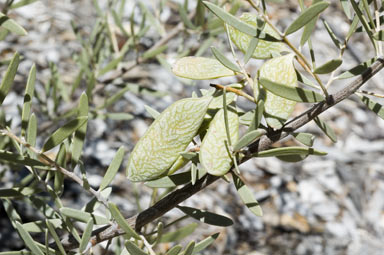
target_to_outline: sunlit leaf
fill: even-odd
[[[203,240],[196,244],[193,250],[192,254],[197,254],[213,243],[216,240],[220,233],[216,233],[212,235]]]
[[[34,255],[44,255],[44,254],[38,247],[35,242],[32,238],[30,234],[26,231],[20,223],[16,221],[15,224],[16,227],[18,231],[26,246],[31,250]]]
[[[94,224],[99,225],[107,224],[109,223],[108,219],[102,216],[92,214],[88,212],[86,212],[79,210],[67,207],[62,207],[61,209],[60,207],[60,212],[64,215],[68,217],[72,218],[85,223],[89,221],[91,219],[93,219],[94,223]]]
[[[122,215],[116,205],[112,203],[108,203],[109,208],[113,218],[115,219],[118,224],[125,232],[125,234],[130,236],[134,238],[139,240],[140,238],[139,236],[128,223]]]
[[[89,241],[90,240],[93,228],[93,219],[89,219],[84,230],[81,241],[79,246],[79,250],[82,254],[88,247]]]
[[[297,155],[316,155],[320,156],[327,155],[327,153],[325,152],[319,151],[315,149],[311,148],[303,147],[293,146],[291,147],[282,147],[278,148],[270,149],[252,154],[252,156],[257,157],[271,157],[278,156]]]
[[[317,125],[335,144],[337,141],[337,137],[334,131],[327,123],[323,121],[318,117],[317,116],[314,120]]]
[[[43,146],[42,151],[43,152],[47,151],[57,146],[71,135],[78,129],[87,122],[88,118],[86,117],[79,117],[69,122],[68,122],[64,125],[55,131],[46,141]]]
[[[233,173],[232,173],[234,184],[239,195],[244,204],[246,205],[251,212],[257,216],[261,216],[263,215],[262,210],[259,204],[254,197],[254,196],[251,191],[245,184],[241,179],[240,177]]]
[[[2,80],[0,86],[0,104],[1,106],[5,98],[9,92],[14,80],[16,74],[20,59],[19,53],[16,52],[13,57],[10,63]]]
[[[321,74],[326,74],[332,72],[338,68],[342,63],[342,59],[333,59],[318,67],[314,70],[314,73]]]
[[[200,98],[190,98],[179,100],[166,109],[161,114],[151,125],[136,145],[130,156],[127,167],[127,176],[130,181],[146,181],[158,178],[167,172],[179,156],[179,153],[184,151],[197,132],[204,119],[205,114],[212,97],[204,97]]]
[[[248,132],[242,137],[239,140],[234,146],[233,149],[234,151],[238,151],[243,148],[247,146],[253,142],[262,135],[266,133],[265,130],[255,130]]]
[[[33,65],[30,70],[28,78],[24,97],[24,101],[22,113],[22,135],[25,135],[25,132],[27,128],[31,110],[31,105],[34,92],[35,83],[36,75],[36,67],[37,66]]]
[[[211,50],[216,59],[222,64],[226,67],[230,69],[235,72],[241,72],[241,71],[240,67],[236,64],[232,62],[221,52],[213,46],[211,46]]]
[[[197,228],[198,224],[197,223],[193,223],[186,226],[180,228],[173,232],[171,232],[164,234],[160,240],[161,243],[174,242],[180,241],[181,240],[193,233],[196,228]]]
[[[315,18],[329,6],[329,2],[321,1],[311,6],[302,12],[298,18],[286,29],[285,34],[286,36],[295,32],[304,26],[313,19]]]
[[[360,97],[361,100],[368,108],[369,109],[375,113],[381,118],[384,119],[384,107],[380,104],[372,100],[365,96]]]
[[[178,60],[174,65],[172,70],[175,75],[181,77],[190,79],[201,80],[213,79],[228,76],[232,76],[237,75],[233,71],[229,69],[219,62],[218,60],[209,58],[201,57],[194,57],[184,57]]]
[[[315,136],[309,133],[305,133],[299,132],[301,133],[292,133],[292,137],[293,136],[300,142],[305,145],[310,147],[313,146],[314,140],[315,140]]]
[[[356,66],[341,74],[336,78],[340,79],[345,79],[353,77],[361,74],[371,67],[371,65],[375,62],[377,58],[375,57],[376,58],[372,58],[367,61],[363,62]]]
[[[17,35],[23,36],[28,34],[26,30],[12,19],[0,12],[0,25],[13,33]]]
[[[103,190],[104,189],[111,183],[118,171],[120,167],[123,160],[124,154],[124,146],[121,146],[116,153],[105,174],[100,185],[99,190]]]
[[[129,253],[129,254],[140,255],[147,255],[147,253],[145,252],[137,246],[134,242],[127,240],[125,243],[125,247],[126,247]]]

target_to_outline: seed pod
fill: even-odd
[[[294,54],[291,54],[283,56],[274,58],[270,60],[263,64],[259,71],[259,78],[265,78],[274,82],[280,83],[288,86],[295,87],[297,86],[297,78],[293,64],[293,60]],[[265,111],[265,115],[268,125],[276,129],[281,128],[283,124],[288,118],[291,114],[294,109],[296,102],[283,98],[274,94],[269,91],[267,91],[265,95],[264,105]],[[261,85],[255,82],[254,87],[254,94],[255,98],[258,98],[261,87]]]
[[[278,42],[272,42],[263,40],[259,40],[256,48],[252,55],[253,58],[260,59],[265,59],[270,58],[275,55],[277,55],[281,52],[287,50],[285,44]],[[229,30],[230,38],[241,51],[245,53],[247,50],[250,43],[252,39],[252,36],[246,34],[236,29],[229,25]],[[254,14],[250,13],[243,13],[239,19],[257,28],[257,20],[258,16]],[[263,29],[263,32],[269,34],[274,37],[278,37],[278,34],[266,23]]]
[[[220,109],[216,114],[214,118],[211,122],[208,130],[206,135],[205,135],[200,148],[199,157],[200,162],[203,167],[208,173],[213,175],[220,176],[226,174],[230,169],[232,165],[232,160],[231,156],[228,151],[224,141],[228,141],[225,125],[224,113],[224,109]],[[236,109],[232,103],[228,110],[228,116],[229,132],[232,144],[234,144],[238,141],[239,120],[238,115]]]
[[[155,179],[166,174],[169,169],[179,156],[179,152],[183,152],[196,134],[203,120],[212,97],[208,97],[183,99],[176,102],[162,112],[151,125],[136,145],[130,156],[127,167],[127,178],[134,182],[145,181]]]

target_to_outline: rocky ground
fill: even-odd
[[[221,232],[220,238],[205,254],[247,254],[251,255],[274,254],[325,254],[336,255],[381,254],[384,249],[384,121],[365,108],[356,97],[352,97],[321,115],[335,130],[339,141],[334,145],[312,122],[301,129],[318,135],[314,147],[327,152],[328,156],[320,157],[311,156],[299,163],[286,163],[273,158],[259,158],[241,165],[242,174],[262,205],[265,216],[258,218],[242,205],[233,186],[223,181],[219,181],[183,203],[231,217],[236,223],[226,229],[203,225],[197,229],[193,237],[198,240],[216,232]],[[64,83],[69,84],[76,78],[77,66],[71,57],[80,50],[80,45],[71,31],[71,20],[89,34],[95,19],[95,13],[90,1],[46,1],[37,2],[11,13],[11,17],[18,21],[30,33],[24,37],[10,36],[0,44],[0,55],[3,60],[11,57],[13,51],[18,50],[24,58],[20,65],[13,92],[9,94],[3,106],[8,115],[12,115],[13,127],[18,127],[21,121],[17,107],[22,105],[25,81],[32,62],[36,63],[38,72],[36,89],[42,91],[45,83],[50,79],[49,62],[56,63]],[[117,112],[130,112],[135,118],[125,121],[95,119],[90,121],[84,153],[84,160],[91,185],[99,186],[103,174],[118,148],[123,144],[129,152],[152,120],[143,105],[148,105],[160,111],[176,100],[208,86],[208,81],[195,82],[191,85],[182,82],[157,62],[151,61],[135,68],[127,74],[125,81],[139,84],[143,88],[160,91],[161,93],[139,94],[131,91],[124,94],[124,99],[112,108]],[[128,216],[137,213],[135,195],[139,194],[141,207],[146,208],[150,200],[149,189],[142,185],[133,185],[127,181],[122,168],[114,182],[112,198]],[[367,39],[358,35],[351,40],[352,47],[347,50],[342,68],[347,69],[374,56]],[[318,21],[318,29],[312,37],[318,63],[323,63],[338,54],[322,24]],[[20,249],[21,242],[0,208],[0,250]],[[167,59],[172,64],[181,45],[192,48],[199,46],[199,39],[194,34],[188,37],[181,33],[168,42]],[[78,185],[68,182],[64,199],[66,206],[80,208],[90,199]],[[349,27],[337,5],[331,5],[324,17],[340,35],[345,35]],[[279,19],[278,25],[285,28],[296,15],[295,8],[287,9],[284,4],[270,7],[272,19]],[[383,73],[379,73],[363,88],[384,95]],[[99,80],[100,98],[115,90],[114,84],[106,84]],[[7,175],[2,174],[6,167],[0,166],[0,185],[5,187],[13,178],[7,170]],[[159,35],[150,30],[146,43],[151,44],[159,40]],[[331,85],[330,91],[334,91],[346,85],[349,79]],[[165,220],[183,215],[176,209],[166,214]],[[248,71],[255,72],[261,61],[252,61]],[[40,128],[42,140],[55,126],[46,129]],[[24,216],[33,218],[33,209],[25,207]],[[224,36],[213,42],[222,46],[228,44]],[[41,119],[38,124],[42,127],[50,127],[49,120]],[[172,13],[165,11],[161,20],[170,20]],[[127,18],[131,11],[132,1],[127,1]],[[300,113],[306,106],[298,104],[295,114]],[[42,110],[34,103],[33,110],[38,113]],[[64,111],[73,104],[59,106]],[[253,106],[243,102],[244,109]],[[75,102],[81,91],[72,97]],[[294,42],[299,40],[292,36]]]

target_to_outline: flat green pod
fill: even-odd
[[[189,57],[184,57],[180,59],[173,65],[172,72],[177,76],[184,78],[192,79],[197,80],[204,80],[236,75],[236,73],[225,66],[216,59],[201,57],[187,56]]]
[[[209,126],[209,128],[206,135],[205,135],[201,145],[199,155],[199,159],[200,163],[207,172],[212,175],[221,176],[227,173],[230,169],[232,165],[232,159],[224,142],[228,140],[226,131],[224,115],[224,109],[220,109],[215,115]],[[236,109],[232,103],[228,110],[228,118],[229,132],[231,140],[233,144],[237,142],[239,134],[239,120],[238,115]]]
[[[212,97],[211,96],[199,98],[189,98],[180,100],[174,103],[162,112],[151,125],[136,145],[133,150],[130,156],[127,167],[127,178],[134,182],[141,182],[155,179],[166,174],[169,169],[179,157],[179,153],[183,152],[192,140],[202,123]]]
[[[265,78],[271,81],[292,87],[297,87],[297,78],[294,67],[293,62],[294,54],[288,54],[288,55],[277,57],[269,60],[260,67],[259,74],[259,78]],[[265,96],[264,104],[265,114],[265,118],[268,125],[276,129],[282,128],[284,122],[287,120],[293,111],[296,104],[296,102],[278,96],[267,90]],[[254,97],[258,98],[261,85],[255,82],[254,93]]]
[[[257,46],[255,50],[252,55],[253,58],[260,59],[267,59],[280,54],[280,52],[289,50],[284,43],[267,41],[259,39]],[[246,53],[251,41],[253,37],[240,31],[228,25],[230,37],[233,42],[243,53]],[[251,13],[244,13],[240,16],[240,20],[247,23],[247,24],[251,25],[257,29],[257,21],[258,15]],[[266,23],[262,31],[274,37],[279,38],[279,35]]]

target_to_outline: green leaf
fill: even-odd
[[[248,62],[254,53],[256,49],[259,42],[259,39],[255,37],[253,38],[252,38],[248,45],[246,52],[245,50],[244,60],[244,64],[248,63]]]
[[[147,105],[144,105],[144,107],[148,113],[152,116],[153,119],[157,119],[155,118],[159,117],[160,113],[158,111]]]
[[[153,58],[165,51],[168,47],[168,45],[162,45],[162,46],[149,50],[145,52],[144,53],[142,56],[143,60],[145,60]]]
[[[319,67],[317,67],[314,71],[314,73],[321,74],[326,74],[332,72],[338,68],[342,63],[342,59],[334,59],[327,62]]]
[[[306,24],[305,25],[304,30],[302,34],[300,42],[300,46],[302,46],[307,42],[315,28],[316,28],[316,23],[318,19],[318,16],[316,16]],[[320,1],[314,0],[312,3],[313,6],[315,4]]]
[[[84,125],[77,129],[74,136],[72,146],[72,161],[76,164],[77,164],[79,160],[82,153],[85,137],[86,136],[87,124],[84,124]],[[78,108],[78,117],[87,117],[88,115],[89,108],[88,103],[88,98],[86,94],[82,92],[79,103]]]
[[[193,253],[195,246],[196,245],[194,241],[191,241],[187,246],[184,252],[183,251],[183,255],[191,255]]]
[[[22,165],[31,166],[43,166],[45,165],[41,162],[31,158],[17,154],[13,153],[8,151],[0,150],[0,160],[8,161],[8,162]]]
[[[26,30],[12,19],[0,12],[0,25],[13,33],[17,35],[23,36],[28,34]]]
[[[236,64],[232,62],[221,52],[213,46],[211,46],[211,50],[216,59],[222,64],[226,67],[230,69],[235,72],[241,72],[241,71],[240,67]]]
[[[282,161],[287,162],[288,162],[292,163],[301,161],[305,159],[309,155],[303,155],[297,154],[299,155],[287,155],[277,156],[275,157]]]
[[[118,171],[121,165],[124,155],[124,146],[121,146],[118,150],[113,159],[106,172],[100,185],[99,190],[100,191],[104,189],[111,183]]]
[[[130,120],[134,118],[135,117],[131,114],[123,112],[119,113],[107,113],[106,112],[105,117],[112,120]]]
[[[177,245],[173,247],[167,251],[166,255],[178,255],[181,250],[182,250],[182,246],[181,245]]]
[[[26,5],[32,4],[33,3],[39,0],[21,0],[17,2],[16,2],[11,5],[10,9],[14,9],[22,7]]]
[[[22,135],[25,136],[25,134],[30,116],[32,99],[33,97],[35,84],[36,74],[36,67],[37,66],[33,65],[30,70],[27,82],[24,98],[24,102],[22,112],[22,125],[21,123],[22,129]]]
[[[106,108],[111,105],[115,103],[117,101],[122,97],[123,97],[126,92],[130,90],[131,90],[131,88],[130,83],[123,88],[114,94],[110,96],[108,96],[105,100],[104,104],[96,108],[98,109],[102,109]]]
[[[42,189],[35,187],[15,187],[11,188],[0,188],[0,198],[21,198],[35,194],[42,192]]]
[[[291,87],[275,82],[273,82],[267,79],[263,78],[262,77],[259,81],[261,85],[271,92],[278,96],[294,101],[299,102],[311,103],[318,102],[325,100],[324,96],[315,92],[310,90],[297,87]]]
[[[272,157],[277,156],[296,155],[314,155],[323,156],[328,154],[325,152],[319,151],[312,148],[293,146],[290,147],[284,147],[271,149],[252,154],[252,156],[257,157]]]
[[[313,19],[315,18],[329,6],[328,2],[323,1],[315,4],[311,6],[302,12],[298,18],[287,28],[285,32],[285,36],[286,36],[295,32],[304,26],[308,23]]]
[[[127,178],[133,182],[155,180],[154,179],[164,176],[170,168],[175,162],[179,156],[187,147],[195,136],[202,123],[212,97],[208,96],[200,98],[188,98],[177,101],[162,112],[160,116],[154,121],[134,148],[129,158],[127,166]]]
[[[112,215],[112,216],[116,221],[119,226],[125,231],[125,234],[129,236],[139,240],[140,238],[140,237],[132,228],[128,223],[120,212],[118,208],[115,204],[111,203],[108,203],[110,211]],[[134,252],[133,254],[135,254]]]
[[[188,172],[185,172],[172,175],[161,178],[156,180],[145,182],[145,185],[152,188],[170,188],[174,187],[188,183],[191,179],[191,174],[188,170]]]
[[[259,204],[254,197],[251,191],[245,184],[241,179],[241,178],[234,173],[232,173],[234,184],[239,195],[244,204],[246,205],[251,212],[257,216],[261,216],[263,215],[262,210]]]
[[[349,4],[348,5],[348,0],[340,0],[341,5],[343,10],[345,14],[349,20],[352,19],[352,16]]]
[[[294,109],[296,102],[274,94],[273,91],[265,90],[260,84],[255,76],[254,89],[254,98],[258,100],[264,100],[264,114],[267,124],[274,129],[278,129],[282,127],[284,122],[289,118]],[[293,63],[294,53],[282,56],[273,58],[264,63],[259,70],[259,76],[261,80],[268,80],[279,85],[279,83],[284,90],[288,87],[297,87],[297,77]],[[277,87],[272,85],[272,89]]]
[[[213,243],[216,240],[220,233],[216,233],[208,237],[196,244],[193,250],[192,254],[197,254]]]
[[[318,117],[317,116],[314,120],[317,125],[335,144],[337,141],[337,137],[335,133],[331,127],[325,122],[323,121]]]
[[[232,15],[216,5],[207,1],[203,1],[204,5],[209,9],[217,16],[226,23],[231,26],[242,32],[252,36],[256,36],[257,32],[255,28],[248,24],[242,21],[236,17]]]
[[[194,57],[190,56],[188,57],[184,57],[178,60],[174,65],[172,71],[175,75],[181,77],[190,79],[201,80],[214,79],[227,76],[233,76],[237,74],[226,67],[217,60],[209,58],[201,57]]]
[[[261,20],[260,17],[253,13],[244,13],[240,16],[240,20],[248,24],[253,27],[254,31],[257,31],[258,35],[254,37],[244,33],[231,26],[228,27],[228,31],[231,39],[234,43],[242,52],[246,54],[244,62],[246,63],[248,58],[252,57],[258,59],[264,59],[274,57],[272,56],[280,55],[280,52],[285,51],[289,51],[285,44],[276,39],[280,37],[278,33],[270,26]],[[271,40],[272,37],[276,40]]]
[[[26,231],[20,223],[16,221],[15,224],[16,228],[18,231],[26,246],[31,250],[34,255],[44,255],[44,254],[38,247],[35,242],[32,238],[30,234]]]
[[[178,7],[179,13],[179,15],[185,26],[186,27],[190,29],[196,29],[196,27],[189,18],[187,12],[186,8],[184,8],[180,3]]]
[[[32,252],[26,250],[22,250],[20,251],[12,251],[0,252],[0,255],[33,255]]]
[[[229,218],[221,215],[198,209],[190,207],[182,206],[177,206],[178,210],[179,209],[187,215],[197,220],[207,224],[216,226],[225,227],[233,225],[233,221]]]
[[[52,223],[50,224],[56,228],[61,228],[63,221],[60,219],[46,219],[45,223],[44,221],[35,221],[22,224],[24,229],[29,232],[33,232],[38,233],[44,232],[44,231],[46,227],[46,221]]]
[[[233,150],[235,151],[239,151],[243,148],[247,146],[253,142],[258,138],[264,134],[266,133],[266,131],[261,129],[262,130],[255,130],[248,132],[234,145]]]
[[[264,109],[264,100],[259,100],[257,104],[256,109],[254,112],[254,114],[249,126],[247,132],[248,133],[255,130],[259,127],[263,115]]]
[[[335,45],[338,49],[342,49],[343,46],[342,45],[336,35],[332,30],[328,23],[327,24],[326,20],[323,20],[323,23],[328,33],[331,38],[331,39]]]
[[[316,137],[309,133],[292,133],[292,137],[293,136],[300,142],[305,145],[310,147],[313,146],[313,145],[315,138]]]
[[[68,122],[64,125],[55,131],[47,140],[44,144],[42,149],[42,153],[43,152],[47,151],[57,146],[71,135],[78,129],[87,122],[88,118],[86,117],[80,117]]]
[[[371,65],[377,60],[376,56],[375,58],[372,58],[364,62],[363,62],[356,66],[341,74],[336,78],[339,79],[345,79],[350,78],[355,76],[360,75],[364,72],[371,67]]]
[[[61,254],[66,255],[65,249],[64,248],[59,237],[56,232],[55,229],[56,226],[53,225],[50,221],[51,220],[46,220],[46,225],[52,237],[53,237],[56,244],[58,248],[61,253]]]
[[[1,106],[3,102],[8,93],[9,93],[11,86],[12,85],[16,74],[20,59],[19,54],[20,53],[16,52],[13,57],[10,63],[4,76],[0,85],[0,104]]]
[[[134,255],[146,255],[148,254],[141,249],[134,243],[131,241],[127,240],[125,243],[125,247],[126,247],[129,253],[129,254]]]
[[[210,122],[208,131],[204,137],[200,147],[199,158],[200,163],[205,170],[210,174],[218,176],[221,176],[225,174],[229,171],[231,167],[233,162],[232,157],[227,150],[226,143],[231,144],[228,140],[226,128],[225,119],[224,109],[220,109],[215,115],[214,119]],[[239,120],[237,112],[235,107],[230,107],[228,113],[228,122],[229,132],[228,132],[230,139],[233,143],[237,142],[239,134]]]
[[[70,218],[72,218],[85,223],[89,221],[91,219],[93,219],[94,223],[94,224],[98,225],[109,224],[109,223],[108,219],[102,216],[96,215],[90,213],[75,209],[66,207],[62,207],[61,209],[60,207],[60,212],[64,215]]]
[[[163,235],[160,240],[161,243],[174,242],[175,242],[179,241],[193,233],[196,228],[197,228],[198,224],[197,223],[193,223],[186,226],[180,228],[173,232],[171,232],[164,234]]]
[[[27,143],[31,145],[31,146],[35,146],[36,142],[37,128],[37,124],[36,117],[34,113],[33,112],[29,120],[27,130],[27,137],[26,139]]]
[[[360,97],[361,100],[368,108],[369,109],[375,113],[381,118],[384,119],[384,109],[382,105],[372,100],[365,96]]]
[[[79,252],[83,253],[88,247],[89,240],[90,240],[93,228],[93,219],[89,219],[86,225],[86,227],[83,233],[81,241],[79,247]]]

